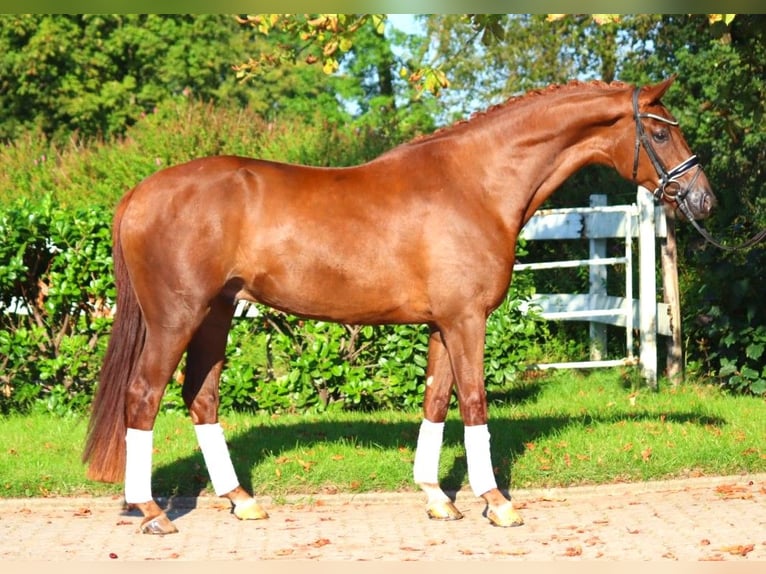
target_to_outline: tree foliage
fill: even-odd
[[[236,82],[231,71],[231,63],[244,56],[245,40],[233,18],[227,15],[68,15],[10,14],[0,16],[0,140],[10,140],[31,128],[38,128],[53,137],[64,141],[74,133],[86,137],[118,135],[165,99],[185,94],[205,100],[235,100],[245,103],[249,98],[248,90]]]
[[[720,199],[716,215],[704,224],[730,244],[766,225],[764,102],[766,98],[766,17],[757,14],[589,15],[459,14],[418,16],[426,34],[408,36],[390,29],[383,14],[231,15],[0,15],[0,164],[0,199],[7,203],[20,194],[42,202],[49,196],[75,205],[112,203],[129,185],[158,168],[196,155],[231,152],[326,165],[345,165],[369,159],[393,145],[524,91],[577,78],[616,79],[640,84],[679,74],[664,102],[678,118],[692,150],[699,155]],[[684,320],[688,366],[742,392],[766,392],[766,311],[761,303],[765,264],[763,245],[743,253],[723,253],[703,243],[689,226],[679,223]],[[615,203],[632,201],[636,188],[604,168],[588,168],[573,176],[550,201],[551,206],[585,204],[590,193],[607,190]],[[327,355],[300,363],[302,381],[315,369],[348,381],[347,392],[366,404],[363,373]],[[310,338],[353,336],[347,329],[315,325],[308,329],[290,327]],[[37,328],[27,344],[56,349],[56,330]],[[11,228],[23,231],[28,223],[11,218]],[[46,249],[29,239],[30,250],[44,254]],[[18,258],[6,249],[11,274]],[[73,220],[93,221],[79,212],[65,216]],[[61,377],[53,353],[49,372]],[[3,340],[8,353],[23,346]],[[232,359],[246,372],[246,363],[232,353]],[[351,348],[337,341],[341,355]]]

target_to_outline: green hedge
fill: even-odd
[[[111,253],[111,210],[105,207],[63,208],[47,198],[40,202],[18,201],[0,211],[0,323],[0,413],[40,408],[60,413],[84,409],[90,403],[111,326],[111,302],[115,301]],[[230,336],[221,394],[223,408],[275,412],[335,409],[414,408],[422,402],[427,346],[427,328],[420,326],[351,326],[303,320],[259,306],[259,317],[236,319]],[[519,302],[531,289],[530,282],[520,278],[503,307],[490,318],[487,339],[487,381],[489,390],[514,378],[534,353],[542,330],[533,317],[520,314]],[[179,384],[171,381],[163,404],[166,409],[183,409]]]
[[[0,213],[0,322],[0,412],[29,409],[34,403],[43,401],[48,409],[62,412],[88,403],[95,382],[110,326],[110,301],[115,300],[111,268],[110,216],[104,208],[65,210],[57,208],[50,199],[34,203],[24,198]]]

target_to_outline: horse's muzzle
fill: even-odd
[[[677,199],[677,211],[681,213],[682,218],[687,219],[701,220],[710,216],[713,209],[715,208],[717,201],[712,191],[695,189],[689,191],[681,198]]]
[[[673,184],[678,185],[679,192],[669,194],[676,204],[676,212],[680,215],[682,219],[690,219],[699,220],[704,219],[710,216],[717,203],[716,198],[711,189],[708,181],[702,169],[698,166],[696,171],[685,189],[681,189],[681,183],[677,181],[672,181],[668,187],[672,187]]]

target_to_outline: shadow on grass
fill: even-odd
[[[247,490],[259,492],[258,485],[252,485],[252,469],[269,457],[278,457],[296,448],[310,448],[316,445],[351,441],[358,446],[389,450],[415,449],[420,417],[414,416],[412,422],[377,422],[372,415],[369,422],[356,420],[352,422],[320,421],[315,420],[275,426],[254,427],[227,437],[237,475]],[[609,415],[596,413],[574,416],[532,416],[528,418],[491,418],[489,425],[492,436],[492,458],[499,476],[511,476],[511,462],[524,453],[526,444],[536,442],[573,424],[586,426],[627,422],[656,422],[660,415],[649,413],[616,413]],[[195,498],[205,487],[209,477],[201,455],[198,451],[192,455],[157,468],[153,477],[154,488],[160,498],[169,497],[168,508],[173,509],[173,497]],[[443,480],[442,486],[446,492],[457,492],[468,483],[466,460],[464,454],[458,454]],[[705,426],[722,426],[726,420],[693,412],[664,413],[664,422]],[[539,385],[530,385],[492,396],[489,401],[518,404],[535,401]],[[461,421],[450,417],[445,426],[444,445],[463,445],[463,427]],[[186,499],[187,508],[173,511],[184,513],[194,508]]]

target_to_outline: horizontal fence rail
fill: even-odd
[[[583,240],[589,242],[590,254],[588,258],[547,262],[517,262],[513,271],[528,271],[584,267],[590,268],[590,291],[584,294],[548,293],[534,295],[522,308],[534,307],[546,320],[585,321],[591,323],[591,360],[537,364],[530,367],[543,369],[560,368],[591,368],[639,364],[643,376],[652,387],[657,385],[657,334],[671,335],[669,304],[657,302],[656,273],[656,238],[665,236],[667,230],[663,208],[655,205],[652,196],[646,189],[638,188],[636,204],[607,207],[605,195],[592,195],[590,207],[543,210],[537,211],[522,230],[520,237],[529,241]],[[606,324],[625,328],[627,356],[617,359],[602,359],[606,349]],[[625,279],[625,293],[619,296],[606,294],[606,268],[624,265]],[[639,252],[639,298],[633,298],[633,240],[638,238]],[[624,256],[606,257],[606,243],[607,239],[621,239],[624,243]],[[633,330],[639,331],[639,358],[634,357]]]

